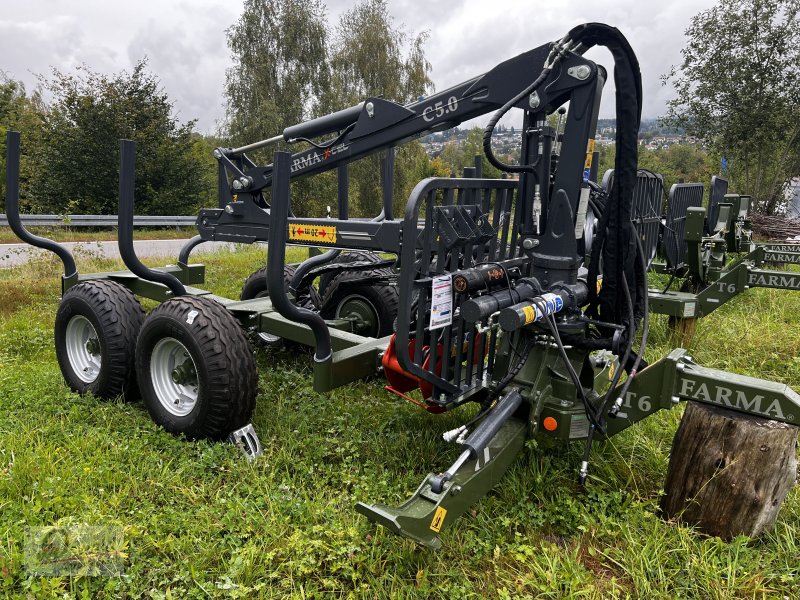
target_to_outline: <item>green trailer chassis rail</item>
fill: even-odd
[[[390,337],[380,338],[364,337],[351,332],[354,322],[346,318],[326,321],[330,329],[333,354],[330,362],[314,362],[313,373],[314,391],[327,392],[346,384],[375,375],[379,370],[382,356],[390,341]],[[238,301],[215,295],[201,288],[193,287],[204,283],[205,266],[200,264],[159,267],[153,271],[173,274],[185,285],[187,295],[208,297],[221,304],[239,320],[244,327],[258,333],[268,333],[290,341],[309,346],[314,346],[314,334],[308,326],[291,321],[278,313],[268,298]],[[173,293],[166,285],[141,278],[129,271],[117,271],[102,273],[81,274],[63,278],[64,291],[84,281],[103,279],[113,280],[126,286],[136,295],[160,302],[173,298]]]
[[[704,208],[689,207],[686,218],[687,266],[690,280],[703,289],[697,293],[664,291],[650,289],[648,294],[650,310],[654,313],[680,318],[698,318],[708,315],[717,308],[748,289],[760,287],[800,291],[800,273],[759,269],[767,263],[800,264],[800,245],[785,244],[747,245],[748,253],[726,267],[726,254],[733,243],[727,230],[721,228],[710,237],[703,237]],[[733,204],[720,203],[721,224],[717,227],[732,228],[730,211]],[[659,265],[655,265],[655,270],[660,271]]]
[[[356,510],[391,531],[435,550],[441,546],[440,534],[498,483],[524,445],[526,437],[536,436],[564,441],[577,441],[587,438],[589,427],[582,405],[568,403],[552,394],[561,375],[545,376],[556,364],[546,352],[533,352],[521,376],[526,384],[533,374],[538,384],[531,393],[526,392],[523,404],[517,412],[505,421],[483,451],[458,467],[453,478],[445,482],[441,490],[435,491],[441,476],[430,472],[409,500],[396,507],[358,503]],[[667,356],[636,374],[621,404],[621,409],[616,418],[607,420],[606,438],[612,436],[662,409],[670,409],[685,400],[715,405],[746,414],[793,424],[800,418],[800,396],[786,385],[700,366],[694,362],[684,349],[676,349]],[[609,372],[607,367],[595,377],[595,393]]]

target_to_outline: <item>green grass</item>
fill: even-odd
[[[66,227],[29,227],[32,233],[62,242],[80,242],[117,241],[117,228],[85,228],[75,229]],[[157,239],[180,239],[192,237],[196,232],[195,227],[164,227],[166,228],[143,229],[137,228],[135,232],[136,239],[152,240]],[[20,243],[19,239],[9,227],[0,227],[0,244]]]
[[[310,356],[301,352],[258,352],[260,390],[254,423],[264,446],[264,457],[250,464],[231,445],[183,441],[155,427],[140,403],[103,402],[71,393],[61,379],[53,351],[52,324],[59,297],[58,262],[42,257],[21,268],[0,271],[0,597],[158,598],[253,597],[344,598],[612,598],[794,598],[800,595],[800,499],[796,490],[789,495],[775,529],[759,540],[736,539],[728,544],[655,516],[680,410],[657,415],[596,448],[588,489],[581,491],[574,482],[582,448],[578,445],[544,451],[531,442],[498,487],[443,535],[444,550],[431,552],[374,526],[352,509],[356,501],[402,502],[429,471],[447,468],[457,450],[441,441],[440,433],[458,424],[462,415],[432,416],[384,392],[380,381],[355,384],[324,395],[311,390]],[[787,291],[751,290],[701,321],[690,351],[701,364],[782,381],[800,390],[800,295]],[[74,523],[123,527],[125,575],[121,577],[34,577],[23,566],[26,528]],[[207,256],[209,290],[235,298],[246,275],[264,263],[262,249]],[[648,359],[655,360],[669,350],[665,319],[654,316]],[[79,266],[85,271],[110,269],[114,263],[85,256]]]

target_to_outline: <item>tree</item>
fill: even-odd
[[[425,31],[413,37],[407,55],[403,52],[409,37],[403,29],[394,26],[385,0],[363,0],[341,16],[337,28],[331,61],[331,85],[326,104],[327,110],[336,110],[353,105],[370,96],[379,96],[402,104],[407,103],[426,93],[432,86],[428,73],[431,67],[424,55],[423,47],[428,35]],[[352,164],[350,177],[351,205],[356,216],[375,216],[380,210],[382,196],[379,177],[380,159],[373,154]],[[396,156],[394,197],[396,201],[395,213],[403,207],[410,191],[427,169],[427,156],[417,141],[406,143]]]
[[[666,123],[685,128],[688,133],[701,139],[714,153],[727,158],[730,165],[731,190],[752,195],[757,209],[770,214],[782,207],[784,185],[790,177],[800,172],[800,12],[800,0],[720,0],[718,5],[694,16],[686,33],[690,41],[682,51],[683,61],[664,78],[671,81],[678,97],[670,102]]]
[[[31,207],[29,192],[31,183],[39,171],[39,161],[43,121],[45,109],[41,96],[38,90],[28,96],[22,83],[6,78],[0,71],[0,188],[5,189],[6,166],[5,159],[5,133],[10,130],[19,131],[22,139],[20,164],[21,194],[21,208],[28,211]]]
[[[423,93],[430,87],[429,66],[422,51],[427,34],[420,34],[410,40],[403,30],[394,26],[384,0],[364,0],[342,15],[334,32],[326,26],[325,5],[319,0],[301,2],[297,0],[246,0],[242,16],[228,31],[228,44],[234,56],[234,65],[227,73],[226,94],[228,105],[226,132],[232,144],[247,143],[274,136],[288,126],[356,104],[371,95],[405,103]],[[373,215],[380,211],[379,157],[373,156],[357,161],[350,169],[351,215]],[[336,205],[336,174],[328,172],[295,182],[292,188],[292,205],[295,214],[319,216],[328,205]],[[395,196],[400,197],[412,188],[412,176],[425,170],[427,158],[420,148],[404,148],[396,158]],[[253,155],[258,162],[270,162],[274,147]],[[291,151],[297,152],[302,146],[293,144]]]
[[[70,212],[97,214],[113,214],[117,212],[117,193],[119,162],[119,139],[126,138],[138,142],[135,192],[137,212],[148,214],[184,214],[197,208],[203,187],[203,165],[192,152],[194,121],[181,124],[173,114],[173,105],[157,79],[145,71],[146,61],[141,60],[128,72],[111,75],[94,73],[82,66],[74,76],[54,70],[52,80],[41,80],[55,99],[45,114],[41,160],[42,168],[34,189],[36,207],[40,210],[57,213]]]
[[[363,0],[340,17],[331,58],[331,86],[328,107],[333,111],[359,102],[368,96],[380,96],[395,102],[406,103],[427,92],[432,85],[428,75],[430,65],[424,55],[423,47],[429,33],[423,32],[412,38],[408,55],[404,57],[404,47],[409,37],[403,29],[395,27],[389,14],[386,0]]]
[[[318,114],[318,105],[323,94],[328,88],[327,44],[328,32],[325,23],[325,8],[320,0],[245,0],[242,14],[237,22],[227,30],[227,43],[233,55],[234,65],[227,71],[225,93],[227,100],[227,133],[232,143],[238,145],[272,137],[288,126],[299,123]]]
[[[440,158],[448,167],[451,173],[457,176],[462,176],[464,167],[474,167],[476,154],[481,156],[482,166],[482,176],[486,178],[499,178],[501,174],[499,170],[490,164],[483,151],[483,128],[474,127],[468,131],[465,139],[449,143],[443,148]],[[511,160],[511,155],[503,155],[503,151],[495,147],[495,152],[505,161]],[[512,152],[517,149],[503,148]],[[518,154],[516,158],[518,163]]]
[[[650,150],[640,147],[639,154],[639,167],[664,175],[664,189],[668,193],[672,185],[680,182],[691,183],[699,182],[709,186],[713,172],[710,166],[711,162],[708,154],[701,148],[695,145],[683,144],[675,144],[666,149]]]

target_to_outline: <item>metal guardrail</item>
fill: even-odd
[[[24,215],[20,218],[25,226],[50,226],[73,227],[116,227],[118,223],[118,215]],[[166,216],[140,215],[134,217],[134,227],[189,227],[195,225],[197,216]],[[8,220],[5,214],[0,214],[0,226],[8,226]]]

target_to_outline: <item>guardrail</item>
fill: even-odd
[[[73,227],[116,227],[118,223],[118,215],[24,215],[20,218],[25,226],[50,226]],[[195,225],[197,216],[164,216],[140,215],[134,217],[134,227],[189,227]],[[0,214],[0,226],[8,226],[8,221],[5,214]]]

